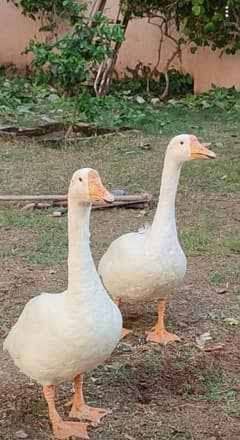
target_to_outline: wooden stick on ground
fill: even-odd
[[[67,207],[67,195],[0,195],[0,202],[22,202],[27,201],[32,202],[25,206],[24,209],[39,209],[48,208],[52,206],[59,207]],[[107,208],[120,207],[124,206],[130,208],[136,208],[141,209],[149,205],[152,199],[152,195],[148,193],[141,193],[143,194],[123,195],[115,195],[115,199],[113,203],[97,202],[93,203],[93,209],[103,209]]]

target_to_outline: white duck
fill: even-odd
[[[215,153],[207,149],[207,144],[201,144],[195,136],[185,134],[174,137],[170,142],[166,152],[162,177],[160,195],[156,213],[151,227],[141,232],[128,233],[113,241],[100,261],[98,270],[104,285],[115,302],[119,304],[124,301],[131,303],[159,300],[158,311],[158,320],[153,330],[147,333],[147,340],[164,344],[178,340],[178,336],[170,333],[165,329],[164,319],[166,300],[183,279],[186,271],[186,258],[178,240],[175,215],[175,198],[181,169],[184,162],[193,159],[215,158]],[[124,329],[123,336],[130,332]]]
[[[84,439],[88,438],[86,423],[63,421],[55,409],[55,385],[67,380],[74,380],[75,390],[70,416],[92,421],[96,423],[110,411],[97,408],[91,408],[85,404],[82,392],[82,374],[102,363],[111,355],[121,336],[122,324],[121,314],[118,308],[109,297],[104,288],[97,273],[92,257],[89,244],[89,222],[91,203],[98,200],[113,201],[113,197],[104,187],[97,172],[92,169],[87,168],[76,171],[73,176],[70,184],[68,196],[68,223],[69,245],[68,268],[68,287],[66,291],[60,294],[50,294],[44,293],[28,302],[18,320],[10,332],[4,343],[4,348],[8,350],[16,365],[26,374],[43,386],[43,392],[48,404],[50,418],[55,436],[60,439],[76,436]]]

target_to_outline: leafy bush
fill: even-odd
[[[198,46],[209,46],[212,50],[221,49],[228,54],[235,54],[240,48],[240,4],[239,0],[185,0],[178,1],[166,0],[123,0],[124,7],[131,12],[132,17],[137,16],[164,16],[167,23],[174,22],[178,30],[180,30],[187,41],[192,44],[192,51],[195,52]]]
[[[193,109],[201,110],[208,109],[217,109],[230,112],[231,111],[240,112],[240,93],[234,88],[218,88],[214,86],[209,92],[204,93],[200,95],[189,95],[182,99],[178,101],[174,99],[168,102],[173,105],[184,106]]]
[[[48,23],[39,30],[52,30],[56,27],[57,23],[57,19],[67,19],[73,25],[81,13],[86,9],[86,6],[77,2],[76,0],[29,0],[6,0],[8,1],[12,1],[16,7],[20,8],[23,14],[24,15],[28,16],[34,20],[38,17],[45,18]]]
[[[112,43],[121,41],[123,37],[121,26],[117,24],[112,24],[103,14],[99,13],[94,16],[92,20],[84,16],[79,17],[72,30],[52,43],[42,43],[31,41],[27,52],[32,52],[33,56],[32,67],[38,81],[53,84],[58,87],[63,91],[69,94],[79,93],[81,86],[91,79],[92,74],[99,64],[106,60],[112,53]]]
[[[97,97],[85,90],[76,96],[65,96],[59,93],[54,87],[47,84],[38,84],[33,77],[26,78],[15,76],[8,78],[0,73],[0,125],[10,124],[18,126],[31,127],[53,122],[61,122],[67,126],[76,124],[80,121],[91,122],[101,127],[107,127],[118,128],[125,127],[141,129],[160,134],[169,132],[174,128],[174,132],[189,129],[189,111],[191,115],[191,119],[194,126],[199,123],[199,119],[204,120],[204,126],[217,118],[223,118],[225,123],[239,120],[240,110],[240,93],[233,89],[221,89],[215,88],[208,93],[198,96],[190,95],[181,99],[171,99],[165,103],[160,103],[154,106],[150,102],[152,96],[145,95],[145,101],[139,104],[134,90],[129,90],[129,83],[126,89],[116,90],[114,86],[112,94],[104,97]],[[132,81],[133,86],[136,83]]]
[[[120,92],[128,92],[132,94],[139,94],[145,97],[152,96],[159,97],[162,93],[165,87],[165,78],[163,74],[160,74],[159,79],[149,78],[141,72],[136,71],[131,78],[126,75],[124,79],[120,81],[113,81],[113,90]],[[174,69],[170,69],[168,73],[169,79],[169,96],[182,96],[189,93],[193,93],[193,80],[190,74],[183,74],[179,72]],[[131,69],[131,70],[133,74],[133,69]]]

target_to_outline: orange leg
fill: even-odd
[[[171,342],[180,341],[180,338],[176,335],[168,332],[165,328],[164,319],[166,304],[166,300],[161,300],[158,305],[158,320],[156,324],[151,330],[151,331],[147,332],[147,341],[153,342],[165,345]]]
[[[91,421],[95,426],[100,422],[103,417],[111,413],[111,411],[104,409],[91,407],[85,404],[83,393],[83,375],[77,375],[74,380],[74,384],[75,392],[73,397],[72,406],[69,416],[74,418],[83,419]]]
[[[62,420],[56,409],[55,404],[55,385],[43,386],[43,393],[46,400],[48,404],[49,413],[49,417],[52,424],[53,432],[55,437],[62,440],[67,439],[72,436],[75,436],[81,439],[85,439],[85,440],[89,439],[87,431],[87,424],[78,422],[66,422]]]
[[[131,333],[132,333],[132,330],[127,329],[123,328],[122,327],[122,332],[121,339],[122,339]],[[119,298],[115,300],[115,304],[120,308],[121,304],[122,303],[121,298]]]

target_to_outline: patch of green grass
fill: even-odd
[[[228,192],[236,192],[240,191],[240,173],[239,160],[229,159],[227,157],[224,159],[218,158],[213,161],[197,161],[186,165],[183,170],[182,183],[184,187],[197,187],[199,191]]]
[[[34,264],[46,265],[51,264],[58,264],[62,262],[67,259],[68,244],[67,240],[66,229],[59,224],[49,224],[47,229],[39,231],[38,236],[35,242],[32,246],[30,251],[25,257],[29,263]]]
[[[22,257],[32,264],[38,264],[45,265],[62,263],[67,257],[67,217],[57,218],[51,217],[51,211],[40,211],[26,212],[16,209],[5,209],[0,211],[0,226],[4,228],[10,228],[15,230],[17,235],[22,232],[22,239],[11,245],[3,246],[0,253],[0,258],[7,258],[8,256],[17,255]],[[204,212],[199,224],[200,225],[183,227],[180,232],[180,237],[186,254],[190,256],[203,255],[227,255],[239,252],[239,240],[237,236],[234,238],[226,234],[220,237],[218,235],[218,228],[214,229],[214,216],[211,221],[206,216]],[[228,274],[213,273],[210,277],[210,282],[217,285],[224,281],[226,276],[236,278],[236,273],[238,273],[238,268],[228,268]],[[29,232],[31,235],[31,240],[29,240]],[[26,232],[26,239],[23,238]],[[106,242],[106,246],[110,243]]]
[[[97,97],[90,94],[87,90],[78,96],[61,96],[58,91],[46,84],[39,85],[31,78],[14,77],[10,79],[0,76],[0,119],[2,123],[24,126],[34,126],[51,122],[61,122],[65,127],[80,122],[90,122],[102,127],[115,128],[127,127],[140,130],[157,135],[175,135],[182,132],[193,132],[204,137],[211,131],[217,134],[224,123],[224,133],[228,130],[238,132],[240,104],[240,94],[233,90],[216,89],[208,94],[199,97],[188,95],[180,100],[170,100],[166,103],[159,103],[156,107],[151,104],[151,96],[145,96],[145,101],[141,104],[137,103],[136,96],[138,89],[124,90],[124,82],[112,89],[110,94],[104,97]],[[137,85],[136,80],[132,84]],[[230,175],[228,178],[233,181]]]
[[[224,237],[223,240],[223,246],[231,253],[240,254],[240,234],[238,237],[237,234],[234,238],[234,234],[233,232],[233,236],[229,237],[229,236]]]
[[[206,227],[205,228],[201,227],[193,226],[195,227],[185,227],[180,233],[180,237],[183,243],[183,247],[186,251],[187,255],[196,256],[196,255],[209,254],[212,252],[212,242],[213,238],[212,235],[211,230]]]
[[[218,286],[225,282],[225,278],[224,274],[221,273],[216,271],[217,272],[214,272],[210,273],[209,278],[209,282],[214,285]]]
[[[24,244],[19,246],[16,243],[16,248],[10,249],[12,248],[3,249],[0,254],[0,258],[5,258],[8,256],[17,255],[22,257],[32,264],[42,264],[40,265],[56,264],[60,263],[66,259],[67,253],[67,232],[66,217],[60,218],[56,218],[50,217],[49,212],[44,211],[42,212],[37,211],[25,213],[21,211],[12,209],[8,210],[4,210],[0,211],[0,226],[15,228],[17,234],[22,231],[23,242],[24,240],[24,233],[30,232],[35,234],[31,241],[28,241],[27,234]]]
[[[29,212],[31,211],[25,212],[18,209],[5,209],[0,211],[0,226],[3,227],[9,226],[19,228],[32,228],[37,230],[49,225],[49,223],[54,222],[54,219],[49,216],[49,210],[46,215],[46,211],[35,211]]]
[[[240,266],[239,262],[235,261],[235,257],[234,259],[230,258],[231,259],[225,258],[224,262],[221,266],[217,268],[218,270],[210,272],[209,275],[209,282],[212,284],[217,286],[223,284],[230,283],[234,283],[238,284],[240,280]],[[227,255],[231,252],[227,251]]]
[[[229,378],[228,379],[222,370],[207,369],[207,371],[203,373],[202,380],[205,389],[205,393],[202,397],[206,400],[215,402],[219,401],[228,403],[229,399],[236,398],[236,392],[232,389],[233,387],[231,382]]]
[[[183,228],[180,232],[180,237],[183,243],[183,247],[186,251],[187,255],[195,256],[204,254],[211,255],[217,255],[221,256],[234,254],[234,253],[238,254],[240,251],[240,242],[239,238],[236,233],[235,239],[233,236],[229,237],[229,233],[219,235],[219,226],[215,225],[214,228],[214,214],[212,218],[202,219],[197,226],[187,226]],[[214,281],[216,285],[216,275]],[[234,236],[234,230],[233,233]]]

